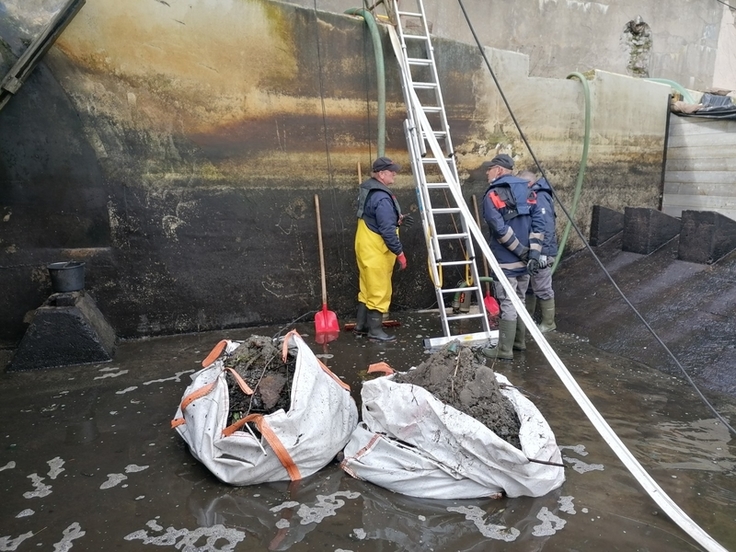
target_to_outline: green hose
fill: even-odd
[[[494,278],[489,276],[479,277],[480,282],[486,282],[490,283],[494,282]],[[457,291],[453,298],[453,303],[459,303],[462,291]],[[457,283],[457,287],[462,288],[468,287],[468,283],[463,280]]]
[[[378,157],[383,157],[385,154],[385,141],[386,131],[385,126],[386,120],[385,67],[381,39],[376,22],[372,14],[368,10],[361,8],[352,8],[345,11],[346,14],[362,16],[368,26],[372,39],[377,74],[378,116],[377,143]]]
[[[570,211],[570,219],[567,223],[558,249],[558,253],[552,271],[553,275],[560,263],[565,246],[568,239],[579,201],[581,195],[584,176],[587,165],[590,138],[591,116],[591,105],[590,90],[588,82],[583,74],[575,72],[568,75],[566,78],[578,78],[583,83],[585,102],[585,130],[582,156],[575,189],[572,207]]]
[[[656,78],[646,78],[642,80],[644,80],[659,83],[670,85],[670,86],[681,94],[682,94],[684,101],[689,104],[697,104],[697,103],[683,86],[676,82],[668,79]]]

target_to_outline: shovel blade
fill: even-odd
[[[322,310],[315,314],[315,333],[320,333],[324,334],[333,333],[340,333],[339,325],[336,314],[332,311],[327,310],[327,305],[323,304]]]
[[[500,313],[500,308],[498,303],[496,299],[489,294],[484,297],[484,305],[487,312],[490,316],[498,316]]]

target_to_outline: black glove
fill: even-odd
[[[534,258],[528,260],[527,265],[527,271],[530,275],[534,276],[538,274],[540,268],[540,264],[538,260]]]
[[[409,214],[403,214],[401,215],[400,226],[401,226],[407,229],[411,227],[413,225],[414,221],[413,217]]]

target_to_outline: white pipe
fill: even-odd
[[[649,495],[670,518],[709,552],[728,552],[699,526],[669,497],[632,454],[597,410],[574,379],[562,361],[546,340],[507,279],[490,249],[481,230],[474,220],[463,197],[461,188],[445,159],[441,148],[435,136],[415,91],[410,87],[408,91],[415,107],[414,112],[417,116],[425,139],[429,142],[432,152],[453,195],[455,201],[465,218],[466,223],[496,275],[525,325],[568,390],[602,437]],[[388,26],[396,56],[402,65],[401,50],[396,49],[397,40],[395,28]]]

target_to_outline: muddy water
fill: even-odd
[[[560,489],[542,498],[449,501],[412,499],[348,477],[335,463],[303,481],[236,488],[222,484],[194,459],[169,425],[189,378],[220,338],[243,339],[252,334],[275,335],[280,328],[259,328],[122,343],[112,363],[29,373],[4,374],[0,377],[2,426],[0,437],[0,550],[198,550],[487,551],[586,550],[692,551],[701,548],[661,512],[600,438],[534,344],[514,361],[493,366],[526,392],[550,423],[567,464],[566,481]],[[727,549],[736,551],[736,447],[726,428],[716,421],[689,387],[674,378],[593,349],[582,339],[560,333],[549,336],[549,341],[604,417],[655,479],[689,516]],[[426,358],[421,338],[439,336],[437,314],[403,314],[396,343],[374,344],[345,333],[326,346],[314,343],[311,322],[295,325],[326,364],[351,385],[356,402],[367,365],[384,360],[398,370],[405,370]],[[736,400],[713,398],[725,418],[736,419]]]

